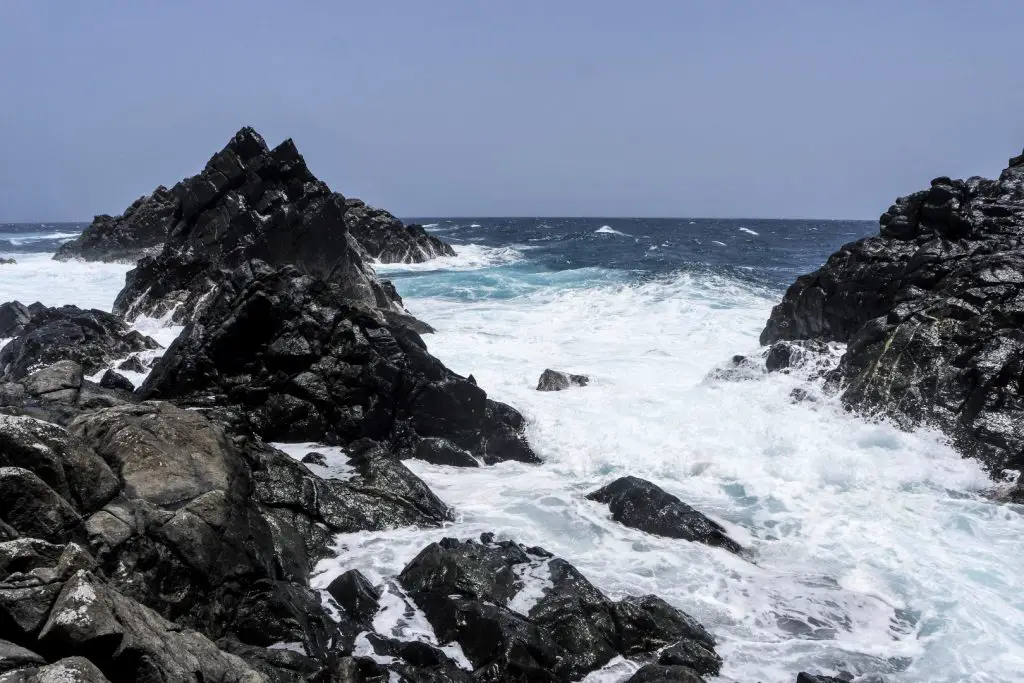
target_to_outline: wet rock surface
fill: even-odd
[[[489,463],[510,459],[536,463],[537,459],[522,435],[524,420],[509,406],[489,400],[482,389],[448,370],[427,352],[420,335],[401,324],[390,324],[346,298],[345,289],[290,267],[275,269],[260,261],[249,262],[238,268],[159,361],[140,389],[141,396],[201,405],[210,403],[237,406],[247,417],[256,433],[271,441],[319,441],[346,444],[360,438],[388,441],[394,450],[413,454],[422,438],[441,437]]]
[[[583,387],[589,385],[589,376],[566,373],[549,369],[546,369],[542,374],[539,379],[537,387],[537,391],[560,391],[568,389],[574,386],[579,387]]]
[[[35,370],[59,361],[73,361],[81,365],[85,374],[91,374],[106,367],[116,360],[133,352],[161,348],[156,341],[130,328],[116,316],[94,309],[84,310],[74,306],[36,309],[24,323],[15,322],[13,326],[18,336],[0,349],[0,382],[20,380]],[[12,315],[19,316],[23,314],[19,311]]]
[[[566,681],[580,678],[620,654],[628,656],[653,651],[684,640],[699,643],[713,651],[715,641],[693,618],[651,595],[614,602],[602,594],[569,563],[538,548],[528,548],[510,541],[496,542],[486,533],[479,542],[445,539],[426,548],[400,573],[399,582],[426,615],[441,642],[456,641],[483,680],[533,680]]]
[[[455,252],[450,245],[433,236],[429,235],[423,227],[417,224],[406,225],[386,211],[367,205],[359,199],[347,199],[345,203],[345,224],[361,248],[365,257],[383,263],[417,263],[444,256],[455,256]]]
[[[178,217],[181,201],[181,185],[169,190],[161,185],[151,195],[139,198],[120,216],[101,215],[96,217],[78,238],[62,245],[53,257],[58,260],[68,260],[78,258],[90,261],[121,262],[134,262],[146,255],[158,251],[162,246],[169,230]]]
[[[590,500],[608,504],[614,520],[628,526],[653,534],[697,542],[739,553],[742,549],[740,545],[728,536],[720,525],[652,483],[635,477],[628,476],[618,479],[586,496]]]
[[[818,270],[797,280],[774,309],[760,340],[764,345],[787,339],[847,342],[847,351],[830,378],[848,406],[866,413],[881,413],[907,428],[927,424],[943,430],[965,455],[976,457],[997,473],[1006,468],[1024,468],[1024,400],[1020,383],[1024,360],[1024,165],[1017,156],[996,180],[935,178],[928,189],[901,198],[880,217],[880,234],[844,246]]]
[[[213,156],[200,174],[180,182],[171,193],[179,199],[164,245],[157,255],[143,258],[127,276],[126,286],[115,301],[114,312],[132,321],[137,315],[170,316],[182,323],[192,318],[212,289],[224,280],[227,272],[254,258],[276,266],[292,265],[308,274],[329,280],[351,301],[396,316],[405,316],[393,287],[377,279],[363,258],[368,254],[350,228],[350,223],[375,240],[383,233],[373,227],[378,222],[362,214],[375,212],[360,203],[350,203],[313,175],[290,138],[271,150],[252,128],[242,128],[223,150]],[[398,249],[404,238],[411,253],[424,254],[418,242],[428,241],[436,251],[445,245],[414,230],[401,230],[385,220],[393,228],[382,242],[389,254]]]

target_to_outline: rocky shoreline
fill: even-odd
[[[200,174],[137,201],[119,217],[101,216],[56,259],[137,260],[111,313],[10,302],[0,307],[0,336],[15,337],[0,352],[0,681],[204,681],[576,681],[619,656],[644,664],[632,681],[695,681],[720,670],[714,638],[693,618],[651,594],[610,600],[565,560],[493,535],[429,544],[396,576],[377,586],[352,569],[321,591],[311,589],[308,575],[339,533],[410,527],[442,527],[457,514],[401,462],[409,457],[452,466],[484,467],[506,460],[540,463],[524,435],[525,420],[513,407],[491,400],[472,377],[460,377],[430,355],[422,336],[431,328],[407,314],[393,286],[373,273],[371,260],[412,262],[454,254],[450,246],[384,212],[336,193],[312,175],[291,140],[270,150],[255,131],[243,128]],[[646,481],[631,479],[594,493],[626,525],[741,552],[716,523]],[[403,640],[374,621],[384,595],[423,615],[435,634],[432,642]],[[157,343],[127,325],[143,314],[184,324],[184,331],[148,369],[139,354],[159,351]],[[344,448],[345,475],[323,476],[324,455],[290,456],[270,441],[312,441]],[[138,388],[114,369],[149,374]]]
[[[841,342],[847,345],[838,367],[826,374],[827,383],[851,410],[886,417],[905,429],[931,425],[947,435],[959,451],[982,462],[999,482],[1006,471],[1024,471],[1024,197],[1024,157],[1013,157],[996,180],[973,177],[966,180],[934,179],[929,188],[899,199],[881,216],[879,234],[841,247],[819,270],[799,278],[774,309],[761,336],[761,344],[772,345],[768,357],[789,358],[796,347],[805,355],[824,342]],[[1023,480],[1011,495],[1024,501]]]

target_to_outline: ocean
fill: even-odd
[[[858,681],[1007,683],[1024,677],[1024,518],[1021,507],[992,503],[984,495],[993,485],[977,462],[960,458],[939,434],[926,430],[909,433],[849,413],[804,375],[721,374],[731,356],[758,354],[758,337],[772,307],[796,276],[815,268],[840,245],[877,231],[874,221],[585,219],[419,219],[431,232],[453,244],[458,256],[421,264],[377,266],[378,273],[393,280],[409,311],[438,329],[425,339],[431,352],[460,374],[472,374],[491,397],[511,404],[528,417],[528,439],[545,462],[537,467],[511,462],[475,470],[407,463],[458,514],[449,528],[350,534],[337,537],[337,558],[322,562],[312,583],[320,588],[345,569],[358,568],[375,581],[394,575],[427,543],[447,535],[465,538],[489,531],[562,555],[612,597],[653,592],[692,614],[715,634],[725,663],[719,681],[792,683],[798,671],[855,674]],[[17,265],[0,265],[0,298],[110,309],[128,265],[51,261],[50,254],[85,224],[0,225],[0,257],[17,259]],[[646,535],[612,522],[606,507],[584,499],[586,493],[626,473],[649,479],[720,522],[751,552],[744,558],[698,544]],[[545,367],[590,375],[590,386],[553,394],[534,391]],[[585,679],[592,682],[622,681],[637,665],[619,659]],[[413,635],[426,628],[421,618],[386,610],[376,617]],[[138,326],[166,341],[177,331],[145,319]],[[813,400],[793,401],[796,388],[807,392]]]

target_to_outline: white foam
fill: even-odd
[[[789,393],[808,384],[796,375],[772,375],[746,382],[703,382],[707,371],[735,353],[757,353],[757,337],[777,296],[721,278],[687,276],[631,287],[617,286],[559,291],[554,287],[515,298],[458,303],[439,299],[406,299],[410,311],[439,329],[427,339],[431,351],[458,373],[472,373],[493,398],[511,403],[528,416],[530,440],[547,462],[538,468],[514,463],[457,472],[416,461],[406,463],[460,515],[454,527],[440,532],[418,530],[344,536],[341,561],[368,564],[384,575],[398,571],[428,542],[442,535],[468,537],[487,531],[544,547],[569,560],[611,596],[655,592],[694,615],[716,633],[724,660],[723,679],[791,683],[797,671],[877,670],[908,657],[913,665],[892,681],[959,681],[984,671],[994,680],[1012,680],[1024,662],[1024,634],[1017,626],[1022,604],[1013,586],[1024,585],[1024,556],[1016,541],[1024,531],[1020,515],[978,495],[991,484],[979,465],[956,455],[936,433],[904,433],[887,424],[860,420],[828,398],[794,404]],[[585,500],[583,494],[624,473],[648,478],[702,511],[746,532],[739,537],[752,548],[754,563],[706,546],[642,534],[612,522],[605,507]],[[546,367],[569,367],[601,380],[574,392],[535,392],[536,377]],[[904,610],[921,613],[912,626],[893,627]],[[620,680],[617,672],[594,680]]]
[[[326,465],[320,465],[309,463],[303,463],[313,472],[321,477],[347,480],[355,476],[356,470],[349,462],[349,457],[343,448],[335,446],[328,446],[311,442],[295,442],[291,443],[279,442],[272,442],[271,445],[286,453],[293,458],[300,461],[310,452],[316,452],[323,455]]]
[[[752,230],[745,227],[741,227],[737,229],[740,231],[752,235],[757,236],[760,234],[757,232]]]
[[[109,312],[117,294],[123,286],[125,273],[132,268],[130,264],[90,262],[75,260],[63,262],[53,260],[50,254],[31,253],[27,254],[12,253],[3,255],[14,257],[18,264],[0,268],[0,298],[4,301],[17,300],[27,305],[37,300],[50,307],[71,304],[84,308],[95,308]]]
[[[727,246],[726,243],[716,240],[712,240],[712,243],[723,247]]]
[[[431,223],[429,224],[425,224],[421,227],[428,228],[434,228],[438,227],[439,223]]]
[[[520,565],[515,568],[515,573],[523,583],[523,587],[513,596],[508,605],[509,609],[527,617],[531,609],[543,598],[547,591],[553,587],[550,570],[549,561],[540,561]]]
[[[628,234],[614,229],[607,225],[603,225],[594,232],[597,234],[612,234],[622,236],[633,236]]]
[[[474,244],[456,246],[456,257],[440,257],[420,263],[408,264],[397,263],[393,264],[373,264],[374,270],[383,275],[396,272],[407,272],[444,270],[457,271],[466,271],[505,265],[520,261],[523,257],[522,251],[513,247],[491,247]]]
[[[468,227],[473,228],[478,228],[483,227],[479,224],[477,223],[473,223]]]

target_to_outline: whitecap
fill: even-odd
[[[716,240],[712,240],[712,243],[723,247],[727,246],[727,244],[723,242]]]
[[[745,227],[742,227],[738,228],[739,231],[747,233],[754,236],[758,236],[760,234],[757,232],[752,230]]]
[[[594,232],[597,234],[612,234],[622,236],[633,236],[628,234],[614,229],[607,225],[603,225]]]

